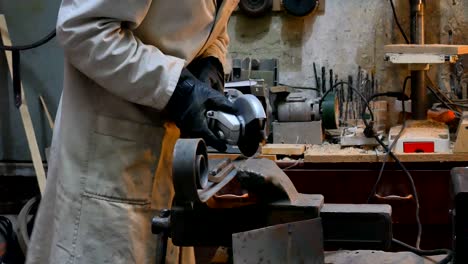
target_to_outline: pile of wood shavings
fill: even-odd
[[[308,154],[332,154],[343,155],[364,154],[375,154],[375,150],[368,150],[357,148],[350,147],[342,148],[341,145],[337,144],[331,144],[325,143],[321,145],[314,145],[308,146],[307,150],[306,150]]]

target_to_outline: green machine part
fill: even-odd
[[[322,119],[322,123],[324,128],[327,129],[337,129],[339,126],[339,103],[338,98],[334,92],[329,92],[323,100],[321,105]]]

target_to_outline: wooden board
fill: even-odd
[[[384,45],[384,53],[399,53],[422,54],[430,54],[453,55],[457,55],[468,54],[468,45],[451,45],[433,44],[419,45],[409,44],[411,45],[403,44],[398,44],[394,45]]]
[[[215,153],[211,153],[207,155],[210,160],[213,159],[221,159],[228,158],[232,160],[238,159],[237,158],[241,155],[239,154],[233,154]],[[268,159],[274,161],[276,161],[276,155],[260,155],[259,158],[263,158]]]
[[[46,177],[45,170],[42,161],[35,134],[33,125],[29,111],[23,87],[21,83],[22,104],[19,108],[20,114],[25,131],[29,149],[30,151],[41,195],[45,191]],[[5,46],[11,46],[12,44],[9,34],[6,22],[4,15],[0,15],[0,30],[2,41]],[[10,77],[13,78],[13,72],[12,53],[6,50],[5,53],[9,69]]]
[[[357,163],[364,162],[368,163],[377,162],[381,162],[385,159],[386,153],[379,153],[371,150],[367,151],[353,148],[349,148],[341,149],[339,145],[329,145],[329,148],[317,147],[308,149],[304,155],[304,162],[315,163]],[[423,154],[417,153],[406,153],[404,154],[397,154],[398,159],[403,162],[462,162],[464,161],[468,162],[468,153],[427,153]],[[394,162],[390,157],[388,162]]]
[[[278,155],[295,156],[299,156],[304,154],[305,150],[305,145],[301,144],[268,144],[262,147],[262,154],[265,155]]]
[[[272,86],[274,87],[270,87],[270,92],[273,93],[286,93],[286,92],[290,93],[294,91],[294,89],[290,87],[286,86]]]
[[[378,162],[382,162],[385,155],[357,154],[359,155],[309,155],[306,153],[304,158],[304,162],[313,163],[356,163],[365,162],[369,163]],[[430,153],[426,154],[397,154],[397,156],[401,162],[468,162],[468,153],[447,153],[445,154]],[[388,162],[394,162],[390,157]]]
[[[457,132],[457,138],[455,143],[454,146],[453,152],[456,153],[468,153],[468,112],[463,112],[463,117],[460,121],[460,123]]]

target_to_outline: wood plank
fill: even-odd
[[[367,162],[365,163],[382,162],[385,157],[384,153],[375,154],[365,153],[361,154],[357,153],[352,154],[336,153],[327,153],[307,152],[304,155],[304,162],[315,163],[352,163]],[[468,153],[427,153],[423,154],[415,153],[396,154],[398,158],[401,162],[468,162]],[[390,157],[388,162],[394,162]]]
[[[455,142],[453,152],[456,153],[468,153],[468,112],[463,112],[463,117],[460,121],[459,128],[458,126],[457,133],[457,138]]]
[[[266,144],[266,145],[262,147],[262,154],[265,155],[285,155],[290,156],[294,155],[296,156],[303,155],[305,151],[305,145],[301,144]]]
[[[273,86],[271,87],[270,88],[270,92],[273,93],[283,93],[287,92],[290,93],[294,91],[294,89],[290,87],[286,86]]]
[[[304,162],[309,163],[360,163],[364,162],[366,163],[383,162],[385,155],[372,155],[368,154],[348,155],[309,155],[306,153],[304,158]],[[448,153],[444,154],[432,153],[428,153],[426,154],[397,154],[397,156],[401,162],[468,162],[468,153]],[[394,162],[390,157],[388,162]]]
[[[321,154],[317,153],[311,154],[306,152],[304,155],[304,162],[307,163],[367,163],[378,162],[381,160],[377,154],[372,155],[372,154],[327,154]]]
[[[401,53],[424,54],[424,53],[429,54],[454,55],[468,54],[468,45],[452,45],[432,44],[418,45],[412,44],[406,45],[408,44],[396,44],[392,45],[384,45],[384,53]]]
[[[45,170],[43,166],[42,160],[36,138],[33,125],[29,111],[22,83],[21,82],[22,104],[19,108],[20,114],[25,131],[27,139],[29,149],[32,157],[33,165],[35,170],[40,192],[42,195],[45,189],[46,177]],[[0,29],[2,41],[5,46],[11,46],[12,44],[4,15],[0,15]],[[13,72],[12,53],[6,50],[5,53],[9,69],[10,77],[13,78]]]
[[[52,117],[45,102],[45,101],[42,96],[39,96],[40,101],[47,118],[49,125],[52,131],[54,128],[54,122]]]
[[[212,153],[208,154],[208,159],[221,159],[228,158],[232,160],[238,159],[237,158],[241,155],[239,154],[234,154],[216,153]],[[263,158],[268,159],[274,161],[276,161],[276,155],[259,155],[259,158]]]

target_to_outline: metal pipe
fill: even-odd
[[[426,110],[427,112],[427,94],[425,80],[425,72],[421,70],[419,71],[411,71],[411,88],[412,115],[413,119],[418,120],[425,120],[427,115]]]
[[[165,264],[166,262],[167,247],[169,234],[170,222],[170,216],[171,212],[167,209],[162,209],[158,217],[154,217],[152,220],[152,233],[157,235],[156,249],[155,264]]]
[[[413,119],[420,120],[426,120],[427,94],[425,79],[425,74],[424,70],[418,70],[416,71],[411,71],[411,93],[412,107]],[[411,31],[410,38],[412,44],[425,44],[424,30],[425,32],[424,22],[424,18],[425,0],[410,0],[411,6]]]
[[[411,26],[410,39],[412,44],[423,44],[425,43],[425,39],[424,35],[425,31],[424,22],[424,17],[425,1],[423,0],[410,0],[411,2]]]

